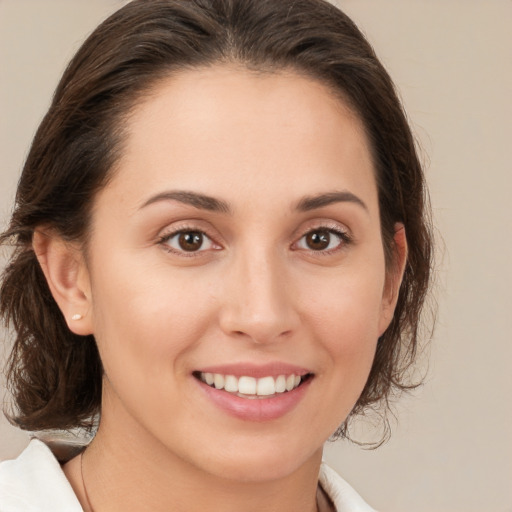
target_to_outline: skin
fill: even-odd
[[[361,121],[322,84],[290,72],[259,75],[231,65],[183,72],[160,83],[128,119],[126,146],[113,179],[95,198],[91,236],[87,254],[49,232],[37,232],[33,243],[53,294],[74,333],[95,335],[105,370],[101,423],[97,436],[84,454],[83,469],[89,497],[95,510],[137,510],[316,511],[317,480],[323,444],[349,414],[367,381],[378,339],[391,320],[406,256],[405,234],[399,225],[396,233],[397,253],[395,271],[386,272],[381,236],[376,182],[368,144]],[[271,421],[255,422],[233,417],[207,399],[192,372],[207,365],[249,362],[261,365],[275,360],[306,368],[314,375],[301,401],[288,414]],[[225,203],[231,212],[212,211],[174,200],[154,197],[175,190],[204,194]],[[186,253],[170,235],[179,230],[201,231],[207,234],[200,251]],[[306,198],[335,192],[349,192],[353,197],[304,211],[296,207]],[[322,229],[341,231],[343,238],[330,232],[330,250],[312,250],[305,235]],[[86,510],[78,459],[73,459],[63,468]],[[77,312],[84,316],[77,322],[70,318]]]

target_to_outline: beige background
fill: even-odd
[[[512,1],[504,0],[342,0],[337,3],[349,13],[367,34],[396,81],[425,154],[436,222],[447,247],[438,273],[439,320],[432,346],[428,378],[423,388],[397,405],[399,419],[390,442],[372,453],[344,443],[328,446],[326,457],[375,507],[388,512],[512,512],[512,503],[512,277],[512,183],[511,154],[512,85],[511,54]],[[5,225],[19,172],[33,134],[65,64],[86,34],[120,2],[111,0],[0,0],[0,224]],[[0,460],[15,456],[27,442],[27,436],[2,422],[0,426]]]

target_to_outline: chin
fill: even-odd
[[[252,443],[247,441],[242,447],[230,447],[228,451],[219,456],[212,455],[207,460],[205,469],[221,478],[249,483],[261,483],[284,479],[302,468],[321,463],[322,445],[312,452],[308,452],[304,445],[299,447],[285,446],[286,440],[263,443],[256,441]]]

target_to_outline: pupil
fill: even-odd
[[[203,237],[202,233],[198,232],[184,232],[179,235],[179,244],[181,248],[185,251],[192,252],[190,251],[195,251],[201,248],[203,241]]]
[[[327,231],[315,231],[307,235],[307,244],[311,249],[316,250],[322,250],[328,247],[330,242],[330,233]]]

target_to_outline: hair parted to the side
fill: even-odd
[[[50,292],[32,248],[33,231],[40,226],[53,229],[65,239],[86,244],[92,203],[96,193],[107,183],[123,150],[123,121],[158,81],[182,70],[229,62],[262,72],[296,71],[329,85],[363,121],[372,150],[378,187],[382,232],[389,273],[393,271],[393,239],[395,223],[404,223],[408,244],[408,260],[393,321],[379,341],[371,374],[351,416],[384,403],[394,391],[409,389],[408,370],[415,359],[419,340],[420,319],[430,281],[432,261],[432,235],[424,178],[411,131],[392,82],[364,36],[343,12],[323,0],[134,0],[112,15],[90,35],[68,66],[56,90],[53,101],[36,134],[20,179],[12,221],[0,238],[2,244],[13,245],[11,258],[3,273],[0,285],[0,314],[16,335],[7,370],[8,382],[17,406],[10,420],[23,429],[34,430],[91,427],[91,418],[100,411],[102,367],[93,336],[81,337],[71,333]],[[337,433],[346,436],[348,420]]]

